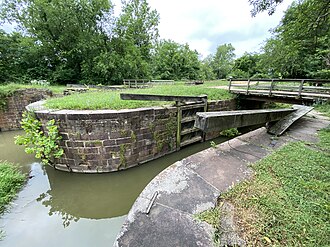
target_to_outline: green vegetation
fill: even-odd
[[[22,127],[25,132],[25,136],[17,136],[15,140],[16,144],[25,146],[25,152],[29,154],[34,153],[36,158],[41,159],[43,163],[48,164],[53,162],[54,158],[60,158],[63,154],[63,149],[58,146],[58,141],[62,139],[58,131],[58,126],[55,125],[55,120],[53,119],[48,121],[46,125],[46,133],[43,131],[41,122],[35,118],[34,114],[29,112],[25,112],[21,123]]]
[[[330,103],[328,102],[326,103],[316,104],[314,107],[316,108],[314,109],[320,112],[326,116],[330,117]]]
[[[64,86],[58,86],[54,85],[48,86],[37,85],[29,84],[9,83],[10,84],[6,84],[0,85],[0,93],[12,95],[12,93],[20,89],[32,88],[41,89],[48,89],[54,93],[61,93],[67,88]]]
[[[238,130],[237,128],[232,128],[230,129],[224,130],[220,132],[220,135],[227,137],[231,137],[230,138],[237,136],[241,134]]]
[[[101,91],[99,92],[89,92],[81,94],[75,94],[60,98],[55,98],[47,100],[46,106],[52,109],[112,109],[116,110],[121,109],[130,109],[142,107],[159,106],[169,105],[174,103],[169,102],[147,101],[120,100],[120,92],[116,91]],[[179,95],[191,96],[208,95],[208,99],[228,99],[232,97],[226,90],[210,88],[207,83],[205,85],[189,86],[181,84],[175,85],[169,85],[155,86],[150,88],[144,89],[125,90],[124,93],[156,94],[161,95],[172,95],[181,96]]]
[[[131,0],[123,1],[121,12],[118,16],[114,15],[113,3],[107,0],[93,1],[64,0],[60,1],[34,0],[7,0],[0,3],[0,14],[2,21],[17,24],[20,32],[7,33],[0,29],[0,83],[16,82],[25,83],[35,80],[46,80],[53,84],[79,83],[84,84],[120,84],[124,78],[184,79],[207,80],[232,77],[267,78],[329,78],[329,56],[330,4],[328,0],[310,0],[294,1],[285,13],[279,25],[273,29],[271,38],[265,41],[260,53],[246,53],[235,60],[234,48],[231,43],[212,45],[217,47],[216,52],[201,60],[198,51],[191,49],[188,44],[180,44],[170,40],[159,40],[158,26],[160,22],[160,17],[157,11],[150,8],[147,0]],[[263,11],[272,14],[283,0],[247,0],[253,8],[251,12],[254,16]]]
[[[232,202],[236,208],[240,226],[245,228],[244,236],[250,245],[257,246],[263,246],[268,243],[274,246],[328,246],[330,243],[326,232],[329,232],[330,207],[329,202],[329,195],[330,162],[329,149],[330,131],[322,131],[320,134],[322,140],[319,145],[322,149],[318,150],[315,146],[311,149],[304,143],[300,142],[287,145],[261,161],[252,166],[255,171],[255,177],[250,181],[244,182],[240,184],[224,196],[224,199]]]
[[[228,201],[235,206],[235,213],[240,233],[247,242],[248,246],[329,246],[330,242],[327,233],[330,229],[330,195],[329,191],[330,185],[330,127],[318,131],[320,142],[315,144],[300,142],[290,143],[258,162],[251,165],[255,173],[252,179],[239,184],[229,191],[221,196],[220,201]],[[204,212],[196,216],[200,220],[206,221],[216,229],[214,241],[218,243],[221,232],[219,221],[221,205],[215,208]]]
[[[5,161],[0,161],[0,215],[4,212],[6,207],[9,203],[16,195],[16,194],[23,185],[25,181],[26,177],[26,176],[21,173],[18,169],[17,167],[12,164]]]
[[[214,238],[213,239],[215,243],[219,242],[220,232],[221,234],[220,224],[221,210],[221,206],[219,206],[212,209],[208,210],[207,210],[198,214],[194,215],[195,218],[201,221],[204,221],[211,225],[215,228]]]

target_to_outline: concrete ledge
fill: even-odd
[[[217,201],[222,192],[226,191],[239,182],[248,178],[253,174],[247,165],[251,162],[255,162],[263,158],[284,144],[299,140],[314,142],[318,141],[317,136],[317,130],[328,126],[330,121],[319,117],[315,114],[311,117],[304,117],[291,126],[286,134],[276,139],[268,133],[264,127],[238,137],[220,145],[216,148],[211,148],[195,154],[172,165],[161,173],[150,182],[140,195],[132,207],[114,244],[115,247],[128,246],[132,247],[149,246],[188,246],[215,246],[212,241],[214,230],[210,225],[193,219],[195,214],[217,206]],[[237,239],[239,237],[231,233]]]

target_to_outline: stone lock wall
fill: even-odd
[[[36,115],[45,125],[48,120],[55,119],[59,126],[60,133],[63,138],[60,144],[63,148],[65,153],[62,158],[56,160],[54,166],[58,169],[66,171],[89,173],[111,172],[126,169],[140,164],[172,152],[176,151],[177,108],[174,107],[170,108],[155,108],[113,111],[109,110],[89,111],[59,111],[53,112],[37,111]]]
[[[22,114],[25,110],[25,107],[31,103],[44,99],[47,97],[53,96],[52,95],[51,91],[44,89],[21,89],[23,90],[18,90],[11,96],[7,98],[7,102],[4,106],[0,108],[0,131],[15,130],[22,128],[20,124],[22,118]]]
[[[63,110],[57,111],[39,110],[35,112],[38,119],[40,119],[45,127],[48,120],[55,119],[59,127],[59,131],[62,138],[60,145],[64,150],[64,154],[60,159],[56,159],[54,163],[55,168],[64,171],[86,173],[94,173],[111,172],[130,168],[178,150],[177,145],[177,133],[178,119],[177,121],[178,108],[174,107],[164,108],[160,107],[148,108],[126,110],[104,110],[86,111]],[[232,100],[225,101],[213,101],[209,102],[209,110],[216,111],[221,109],[232,110],[236,108],[236,103]],[[214,133],[214,137],[219,136],[219,133]]]

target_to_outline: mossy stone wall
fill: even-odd
[[[22,119],[22,114],[24,110],[25,112],[25,107],[31,103],[44,99],[53,95],[50,90],[44,89],[20,89],[15,92],[10,96],[6,98],[4,104],[1,104],[0,113],[0,131],[15,130],[20,129],[21,127],[20,123]]]

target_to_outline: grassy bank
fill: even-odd
[[[43,86],[39,85],[23,84],[16,84],[12,83],[10,84],[0,85],[0,95],[4,95],[9,96],[13,94],[16,90],[29,88],[44,89],[48,89],[54,93],[61,93],[67,88],[64,86]]]
[[[169,105],[172,102],[143,101],[121,100],[120,97],[120,91],[100,91],[96,92],[89,92],[81,94],[75,94],[60,98],[55,98],[47,100],[47,106],[52,109],[112,109],[116,110],[121,109],[130,109],[142,107]],[[174,85],[164,85],[154,86],[150,88],[142,89],[125,90],[121,92],[130,93],[150,94],[167,95],[173,95],[178,96],[182,95],[187,96],[191,96],[208,95],[208,99],[213,100],[228,99],[233,97],[226,91],[228,90],[211,88],[210,87],[217,85],[225,84],[227,82],[208,82],[202,85],[186,85],[182,83],[177,83]]]
[[[324,115],[330,118],[330,102],[326,103],[320,104],[315,105],[315,110],[319,111],[320,112]]]
[[[241,237],[247,242],[247,246],[330,246],[329,232],[330,228],[330,126],[318,132],[320,142],[316,144],[301,142],[291,143],[283,147],[251,166],[255,173],[252,179],[239,184],[222,196],[219,200],[231,202],[235,207],[235,217]],[[214,238],[218,242],[222,230],[219,225],[220,208],[216,208],[197,215],[197,218],[212,224],[216,230]]]
[[[26,176],[21,173],[17,168],[17,167],[10,163],[4,161],[0,161],[0,215],[4,212],[6,207],[10,202],[16,195],[16,194],[23,185],[26,179]]]
[[[301,142],[289,144],[252,166],[255,171],[254,179],[242,183],[225,195],[223,199],[229,201],[235,205],[235,212],[239,227],[243,229],[241,233],[250,246],[330,246],[330,241],[328,237],[330,230],[330,141],[330,131],[329,127],[318,132],[320,140],[319,144],[313,145]],[[330,117],[330,103],[315,105],[315,109],[324,115]]]
[[[330,246],[330,241],[328,235],[330,231],[330,143],[330,130],[323,130],[319,132],[320,139],[320,143],[316,145],[311,145],[301,142],[289,144],[252,166],[255,171],[255,175],[253,179],[240,184],[224,196],[224,199],[229,201],[235,205],[239,227],[243,229],[242,234],[247,242],[251,246]]]

